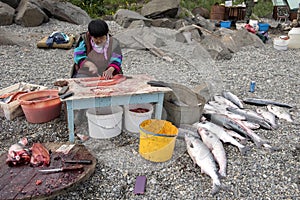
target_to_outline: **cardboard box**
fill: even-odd
[[[9,120],[11,120],[19,116],[21,116],[24,114],[22,109],[18,101],[16,100],[9,103],[5,103],[0,100],[0,117],[4,117]],[[6,94],[7,93],[19,91],[19,90],[28,91],[34,90],[35,91],[39,90],[43,90],[47,89],[47,87],[39,85],[32,84],[21,82],[16,84],[0,90],[0,95]]]

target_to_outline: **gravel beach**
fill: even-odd
[[[290,49],[286,51],[279,51],[273,48],[273,41],[268,41],[263,49],[250,46],[244,47],[238,52],[234,53],[232,59],[211,62],[211,66],[205,66],[211,69],[212,78],[218,80],[223,88],[235,94],[241,99],[251,97],[270,99],[289,104],[295,107],[285,110],[292,115],[294,122],[289,122],[278,118],[279,128],[275,130],[258,129],[254,132],[269,140],[271,145],[279,149],[273,152],[266,148],[257,148],[253,142],[249,141],[245,144],[251,148],[247,155],[241,155],[237,148],[228,144],[224,144],[227,157],[227,177],[220,181],[226,187],[213,197],[210,193],[212,182],[209,176],[202,174],[200,168],[194,165],[186,150],[184,140],[177,140],[173,158],[169,162],[156,164],[147,162],[138,157],[138,136],[125,131],[119,136],[108,141],[87,140],[86,144],[98,159],[95,173],[87,180],[68,191],[55,197],[56,200],[73,199],[197,199],[300,199],[300,77],[300,49]],[[23,82],[41,85],[53,88],[53,84],[57,79],[69,78],[70,67],[73,63],[73,49],[68,50],[54,49],[37,49],[36,44],[39,40],[55,31],[77,34],[86,30],[86,25],[75,25],[53,19],[39,27],[25,28],[17,25],[5,26],[0,26],[0,31],[12,32],[20,36],[27,44],[19,46],[0,46],[1,71],[0,76],[0,89],[7,87],[16,83]],[[171,63],[155,56],[148,51],[124,51],[123,69],[125,74],[132,74],[147,73],[160,80],[176,82],[192,87],[202,83],[203,78],[201,68],[191,68],[188,61],[174,54],[175,61]],[[22,137],[26,136],[30,142],[68,142],[68,132],[65,114],[62,110],[60,117],[44,124],[32,124],[26,121],[25,115],[12,120],[0,119],[0,154],[6,153],[11,145],[15,143]],[[145,175],[147,179],[146,191],[144,195],[137,196],[133,194],[135,180],[137,175]],[[112,33],[117,33],[123,30],[115,22],[108,22]],[[255,93],[249,93],[249,85],[252,80],[256,81]],[[84,135],[88,130],[84,128],[76,130],[78,134],[82,130]],[[256,110],[257,106],[246,105],[247,108]],[[75,143],[82,143],[77,137]]]

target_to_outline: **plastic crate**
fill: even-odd
[[[265,23],[260,23],[258,25],[259,27],[259,31],[268,31],[269,27],[269,24]]]
[[[220,24],[221,27],[224,28],[230,28],[231,26],[231,21],[221,21]]]

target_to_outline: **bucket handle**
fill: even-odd
[[[156,133],[153,133],[144,129],[140,127],[141,130],[147,134],[155,136],[166,137],[176,137],[177,135],[178,134],[172,135],[168,135]]]
[[[118,125],[121,121],[122,119],[119,121],[117,122],[119,123],[117,123],[113,126],[102,126],[98,124],[97,124],[91,120],[88,121],[95,125],[98,126],[99,126],[106,129],[112,129],[118,126]]]

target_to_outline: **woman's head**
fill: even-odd
[[[88,30],[90,35],[96,38],[100,37],[105,36],[108,34],[109,30],[107,23],[105,21],[98,19],[94,19],[96,20],[92,20],[88,25]]]

